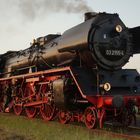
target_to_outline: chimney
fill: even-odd
[[[93,12],[86,12],[85,15],[85,21],[86,21],[92,18],[93,17],[94,17],[99,13]]]

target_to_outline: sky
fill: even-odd
[[[114,13],[118,13],[120,17],[127,27],[134,27],[140,25],[140,20],[139,16],[140,12],[140,0],[0,0],[0,54],[4,53],[10,50],[23,50],[29,47],[33,39],[42,36],[52,33],[62,33],[66,30],[84,21],[84,13],[88,11]],[[131,68],[135,68],[140,70],[140,66],[137,65],[140,59],[140,55],[132,57],[126,67]]]

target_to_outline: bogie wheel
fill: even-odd
[[[85,118],[85,124],[87,128],[92,129],[97,127],[97,114],[94,107],[89,107],[85,110],[84,114]]]
[[[52,120],[55,114],[55,106],[54,105],[50,105],[46,103],[45,104],[44,103],[40,109],[40,112],[42,117],[45,121],[49,121]]]
[[[14,113],[18,116],[21,115],[22,111],[23,111],[23,107],[15,104],[13,106]]]
[[[69,122],[71,118],[71,116],[69,112],[63,111],[59,111],[59,117],[58,115],[60,123],[65,124]]]

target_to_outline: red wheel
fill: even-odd
[[[26,115],[30,118],[36,117],[35,116],[37,112],[37,108],[34,107],[34,106],[30,106],[25,108]],[[30,96],[34,93],[33,92],[30,87],[29,85],[29,88],[27,84],[27,88],[26,86],[24,93],[24,97],[28,99],[27,101],[30,102],[32,102],[32,100]]]
[[[37,112],[37,108],[33,107],[26,107],[25,110],[26,114],[28,117],[29,118],[34,118]]]
[[[71,117],[69,112],[61,111],[59,113],[59,121],[63,124],[65,124],[69,122]]]
[[[14,105],[13,106],[14,113],[19,116],[19,114],[20,116],[23,110],[22,104],[21,106],[22,101],[21,101],[23,93],[23,89],[21,88],[19,88],[16,92],[14,97],[13,98]]]
[[[88,107],[85,111],[84,116],[85,114],[85,124],[87,128],[91,129],[96,128],[97,122],[97,115],[95,109],[92,107]]]
[[[53,119],[55,112],[55,106],[54,105],[44,104],[43,104],[40,110],[40,112],[42,116],[43,119],[47,121],[49,121]]]
[[[20,116],[23,110],[22,106],[14,104],[16,105],[13,106],[14,112],[15,114],[19,116],[19,114]]]

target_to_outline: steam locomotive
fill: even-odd
[[[130,125],[134,119],[134,122],[136,120],[135,111],[135,106],[140,106],[140,76],[136,69],[122,69],[123,66],[129,61],[130,57],[134,54],[140,53],[138,38],[140,34],[140,27],[130,28],[126,27],[117,14],[101,13],[90,13],[86,13],[84,22],[72,28],[65,31],[62,35],[56,34],[50,34],[46,36],[38,38],[32,42],[30,48],[20,51],[10,51],[4,54],[0,55],[0,87],[1,91],[0,96],[0,110],[9,111],[12,107],[16,115],[20,115],[24,110],[29,118],[33,118],[39,110],[42,117],[47,121],[52,120],[57,115],[62,124],[72,121],[84,122],[87,127],[91,129],[97,127],[97,126],[102,127],[103,120],[111,119],[114,122],[118,122],[126,126]]]

